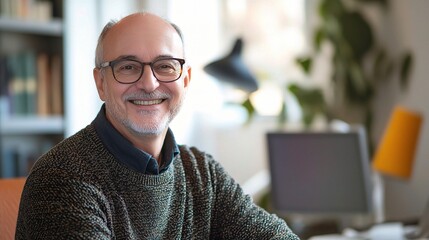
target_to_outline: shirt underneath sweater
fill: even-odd
[[[256,206],[234,181],[212,157],[194,148],[180,146],[180,152],[166,171],[158,175],[149,175],[136,172],[117,161],[112,154],[105,149],[93,126],[91,124],[71,137],[61,142],[37,161],[28,177],[21,199],[15,239],[299,239],[290,230],[284,221]]]

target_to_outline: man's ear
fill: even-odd
[[[187,88],[191,80],[191,75],[192,69],[193,68],[189,67],[188,68],[186,71],[187,73],[184,79],[184,87]]]
[[[102,70],[97,68],[94,68],[93,71],[93,75],[95,82],[99,97],[102,101],[105,101],[105,94],[103,84],[104,86],[104,78]]]

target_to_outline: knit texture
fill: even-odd
[[[93,127],[89,125],[71,137],[63,141],[39,159],[34,166],[28,178],[22,195],[17,225],[16,239],[299,239],[290,230],[284,221],[253,204],[249,196],[245,195],[239,186],[210,155],[201,152],[195,148],[180,146],[180,154],[176,157],[168,170],[159,175],[147,175],[136,172],[122,165],[104,148]]]

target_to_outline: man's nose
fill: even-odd
[[[147,65],[143,67],[143,73],[139,80],[136,83],[137,87],[141,88],[142,89],[147,92],[151,92],[158,88],[160,83],[159,82],[154,75],[150,66],[151,65]]]

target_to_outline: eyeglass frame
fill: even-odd
[[[169,57],[167,58],[160,58],[153,60],[155,61],[147,62],[142,62],[138,60],[134,59],[125,58],[121,58],[110,61],[103,62],[99,65],[99,69],[100,69],[111,66],[112,74],[114,78],[118,83],[125,84],[132,84],[138,82],[141,78],[144,72],[144,67],[149,64],[152,74],[158,82],[167,83],[173,82],[178,80],[182,75],[183,71],[183,66],[186,62],[185,59],[179,58]],[[140,75],[135,81],[131,82],[122,82],[117,79],[115,73],[114,69],[114,65],[118,62],[125,61],[132,61],[141,64],[142,68]],[[173,80],[163,81],[158,79],[153,69],[153,64],[158,61],[160,61],[161,60],[177,60],[180,64],[180,72],[179,76],[175,79]]]

